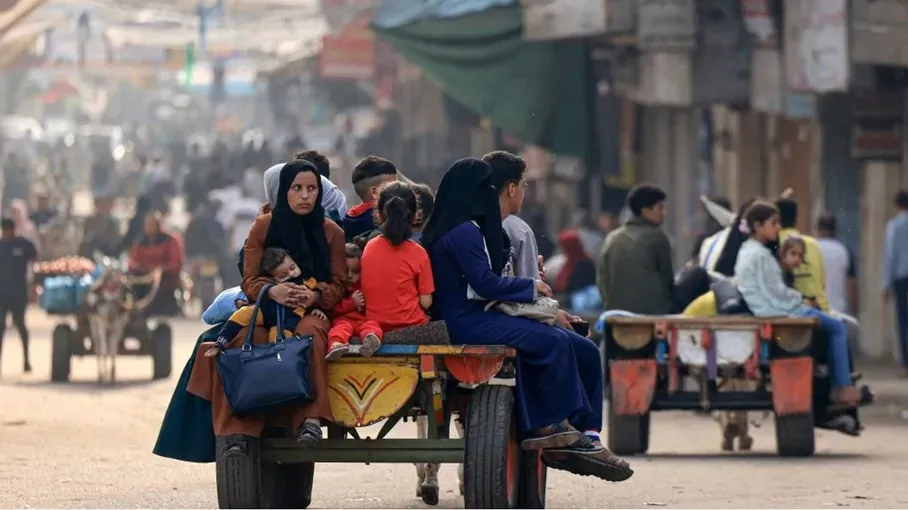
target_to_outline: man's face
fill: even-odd
[[[662,225],[665,220],[665,202],[663,201],[657,203],[650,208],[643,208],[640,214],[649,221],[657,225]]]
[[[525,198],[525,194],[527,182],[524,176],[516,183],[509,183],[505,189],[508,206],[508,210],[510,214],[517,214],[521,211],[522,204]]]

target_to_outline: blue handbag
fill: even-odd
[[[309,356],[312,344],[312,337],[298,335],[285,339],[283,332],[285,309],[282,305],[277,307],[277,342],[253,346],[254,325],[262,304],[268,299],[267,292],[274,285],[267,285],[261,292],[256,302],[245,341],[240,348],[225,349],[217,358],[216,364],[232,413],[237,416],[267,413],[279,406],[305,403],[312,399],[311,385],[308,376]]]

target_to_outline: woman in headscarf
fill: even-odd
[[[554,283],[553,291],[557,294],[570,294],[596,283],[596,267],[595,263],[586,250],[578,232],[575,228],[563,231],[559,236],[558,244],[561,251],[565,256],[565,262]]]
[[[321,201],[322,209],[327,217],[333,220],[340,218],[346,213],[346,198],[343,193],[335,184],[325,177],[320,175],[320,183],[322,192]],[[281,171],[286,164],[282,163],[270,167],[264,173],[264,186],[266,201],[262,206],[259,213],[264,214],[270,213],[273,205],[276,204],[279,193]],[[238,257],[238,265],[241,274],[243,272],[244,258],[242,249]],[[294,161],[307,161],[298,158]],[[311,161],[306,162],[314,165]]]
[[[479,159],[467,158],[458,161],[447,171],[437,192],[435,207],[423,232],[422,243],[430,256],[435,282],[434,319],[445,320],[453,342],[460,344],[488,344],[512,347],[518,351],[516,404],[519,430],[523,437],[523,447],[561,453],[571,462],[592,474],[616,481],[627,479],[633,474],[627,463],[613,455],[598,442],[603,394],[602,371],[598,352],[589,340],[565,329],[486,308],[489,301],[532,303],[541,295],[551,295],[551,289],[540,280],[501,276],[510,253],[503,227],[498,195],[493,185],[491,166]]]
[[[279,304],[292,307],[307,307],[309,311],[296,328],[295,334],[314,336],[309,365],[309,378],[314,390],[314,400],[281,416],[269,417],[269,421],[282,418],[291,426],[298,441],[307,444],[316,443],[322,439],[321,421],[333,419],[328,399],[326,349],[329,320],[322,318],[341,300],[346,273],[344,237],[341,228],[326,218],[322,204],[322,186],[315,166],[306,160],[295,160],[284,165],[279,172],[279,184],[271,212],[258,217],[251,229],[245,246],[242,291],[253,300],[266,285],[274,281],[260,270],[265,248],[278,247],[287,250],[299,268],[304,279],[313,278],[318,282],[315,291],[292,283],[282,283],[271,288],[268,294],[271,299]],[[246,437],[260,437],[266,418],[262,415],[237,417],[232,414],[212,358],[204,358],[204,352],[211,344],[203,344],[197,354],[196,361],[188,388],[189,393],[212,401],[214,434],[227,437],[226,454],[231,455],[245,455],[247,446]],[[267,343],[266,331],[256,331],[254,342]],[[245,328],[228,346],[245,339]]]
[[[180,277],[184,262],[184,250],[182,240],[178,234],[164,229],[162,213],[158,211],[151,211],[144,218],[144,231],[129,251],[129,269],[132,274],[147,275],[158,269],[162,271],[159,287],[147,308],[146,312],[153,315],[172,316],[180,314],[180,308],[175,298],[175,293],[182,285]],[[151,290],[152,284],[136,284],[133,290],[138,297],[144,297]]]

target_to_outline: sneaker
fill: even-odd
[[[334,341],[330,343],[326,356],[326,360],[330,361],[338,359],[344,355],[349,352],[350,349],[348,344],[343,343]]]
[[[372,356],[375,352],[379,350],[381,346],[381,341],[378,336],[373,333],[368,333],[362,340],[362,346],[360,350],[360,355],[363,357],[368,357]]]

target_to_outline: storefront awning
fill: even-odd
[[[573,156],[589,161],[592,117],[590,81],[585,43],[580,40],[529,42],[523,40],[523,17],[519,4],[448,19],[428,19],[393,28],[373,27],[378,36],[390,42],[405,59],[420,68],[427,77],[438,84],[447,94],[479,115],[491,119],[494,124],[526,141],[546,148],[556,153]]]

